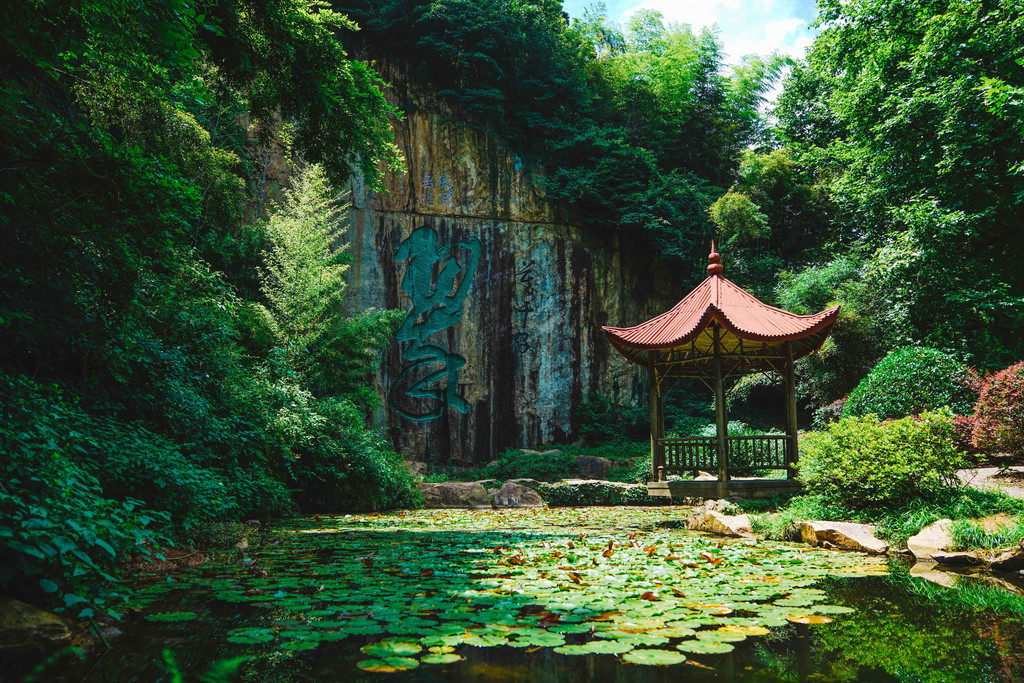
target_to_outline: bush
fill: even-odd
[[[379,510],[389,508],[414,507],[421,503],[412,476],[403,465],[400,457],[381,436],[364,428],[362,413],[348,400],[325,399],[304,407],[293,426],[310,425],[303,442],[294,445],[295,460],[289,468],[297,489],[295,499],[302,511]]]
[[[931,499],[958,486],[956,471],[965,466],[964,455],[953,446],[954,430],[952,415],[947,410],[936,412],[923,412],[918,419],[911,417],[882,423],[873,415],[843,418],[823,432],[810,433],[802,440],[801,477],[808,489],[837,505],[855,509],[902,504],[913,498]]]
[[[814,411],[813,420],[813,425],[815,429],[824,429],[828,425],[837,421],[841,418],[843,411],[848,400],[848,396],[844,396]]]
[[[543,484],[537,488],[538,492],[550,507],[595,506],[650,505],[667,504],[669,499],[652,497],[648,494],[646,486],[617,484],[608,482],[589,481],[579,484],[568,485],[564,483],[552,484]]]
[[[950,356],[934,349],[919,347],[905,347],[891,352],[879,362],[851,393],[843,411],[843,416],[857,416],[873,414],[882,419],[899,418],[947,406],[956,414],[965,414],[972,410],[977,394],[973,387],[976,375]]]
[[[529,478],[545,482],[555,481],[575,476],[577,469],[577,455],[563,451],[543,453],[530,452],[514,449],[508,449],[500,455],[498,459],[483,468],[481,472],[482,477],[503,480],[522,478]]]
[[[102,611],[112,612],[124,596],[117,593],[116,564],[128,554],[167,541],[152,529],[167,525],[167,515],[146,510],[138,500],[111,497],[103,490],[97,477],[99,472],[84,455],[96,448],[95,435],[83,432],[83,414],[58,392],[45,391],[27,379],[0,376],[0,450],[4,455],[0,476],[0,591],[53,607],[65,608],[84,619]]]
[[[972,443],[981,450],[1005,452],[1017,455],[1024,453],[1024,362],[1019,362],[993,375],[983,386],[980,397],[975,407]]]
[[[597,445],[612,441],[642,437],[649,434],[649,414],[647,406],[630,406],[617,404],[608,397],[597,394],[591,394],[575,407],[575,416],[580,424],[580,435],[588,445]]]

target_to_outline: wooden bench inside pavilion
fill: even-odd
[[[649,491],[653,496],[758,498],[800,489],[795,476],[799,456],[794,362],[820,348],[838,318],[839,306],[813,315],[796,315],[765,304],[722,276],[721,258],[712,245],[706,279],[670,310],[636,326],[625,328],[603,327],[607,339],[628,361],[647,367],[650,405],[652,469]],[[725,383],[744,374],[769,372],[779,377],[784,386],[785,435],[728,436]],[[676,382],[684,378],[701,381],[715,394],[716,437],[665,438],[664,395]],[[701,472],[717,472],[717,480],[670,480],[669,475]],[[754,476],[772,471],[785,477]]]

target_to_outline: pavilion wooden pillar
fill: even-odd
[[[664,435],[664,406],[662,393],[659,386],[657,368],[655,362],[656,352],[651,350],[648,367],[649,401],[650,412],[652,468],[651,477],[653,481],[665,481],[665,468],[664,446],[662,442]]]
[[[720,338],[720,327],[715,323],[714,332],[714,385],[716,416],[716,448],[718,471],[718,480],[722,482],[729,481],[728,464],[726,407],[724,385],[724,379],[722,371],[719,342]]]
[[[785,343],[785,370],[784,385],[786,397],[786,424],[789,444],[786,453],[787,476],[791,479],[796,476],[796,467],[799,456],[795,377],[793,345],[791,341]]]

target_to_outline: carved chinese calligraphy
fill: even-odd
[[[395,336],[402,348],[403,366],[389,389],[389,406],[399,414],[411,421],[428,421],[440,417],[448,407],[467,414],[471,407],[459,393],[458,374],[466,361],[464,357],[450,350],[438,333],[458,323],[465,315],[463,304],[469,292],[480,259],[480,241],[473,238],[441,246],[437,230],[422,225],[413,231],[400,245],[396,252],[396,261],[408,261],[401,286],[410,297],[411,309]]]

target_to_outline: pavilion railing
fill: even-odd
[[[727,472],[748,475],[767,470],[789,469],[790,437],[786,435],[727,436]],[[659,475],[678,472],[690,472],[699,470],[718,474],[717,437],[660,438],[659,443],[663,452],[663,463],[655,463],[655,473]]]

